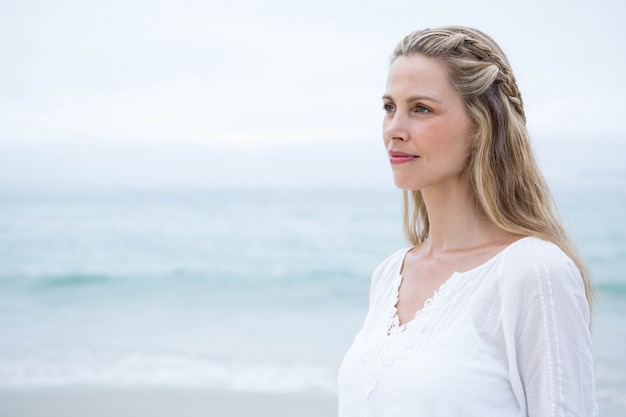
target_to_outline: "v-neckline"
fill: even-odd
[[[409,247],[402,256],[396,274],[396,280],[394,284],[394,291],[392,299],[392,312],[391,321],[389,324],[387,334],[390,335],[397,332],[404,332],[413,322],[433,305],[441,292],[447,287],[451,286],[449,283],[453,282],[462,276],[472,274],[494,262],[511,248],[523,241],[532,238],[532,236],[526,236],[515,241],[509,244],[486,261],[466,271],[461,272],[457,271],[453,271],[451,275],[435,290],[431,296],[426,299],[422,307],[416,310],[415,314],[407,322],[401,323],[398,315],[397,306],[399,299],[399,291],[403,281],[403,277],[402,272],[407,254],[416,246]],[[396,331],[392,330],[399,329]]]

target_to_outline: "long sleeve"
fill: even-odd
[[[502,304],[502,326],[509,364],[509,374],[514,393],[519,403],[523,417],[597,416],[597,405],[595,397],[589,309],[579,271],[568,257],[554,245],[545,242],[545,251],[536,254],[536,259],[518,258],[503,273],[504,277],[500,288]]]

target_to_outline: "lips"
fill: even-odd
[[[415,159],[419,158],[419,156],[414,155],[398,151],[392,150],[389,151],[389,155],[390,163],[393,164],[400,164],[411,161]]]

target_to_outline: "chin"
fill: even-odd
[[[417,184],[411,181],[407,181],[406,179],[402,180],[395,178],[394,177],[394,182],[396,187],[404,191],[410,191],[419,190],[421,187]]]
[[[393,181],[395,185],[398,189],[405,190],[414,190],[416,185],[416,181],[415,175],[410,175],[406,172],[401,172],[395,171],[392,171],[393,175]]]

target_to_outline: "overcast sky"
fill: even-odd
[[[391,183],[381,144],[381,102],[389,56],[398,39],[413,29],[453,24],[475,26],[493,36],[507,53],[519,82],[539,159],[554,179],[567,180],[594,171],[626,176],[626,123],[626,83],[622,82],[626,69],[626,3],[621,0],[577,1],[399,1],[335,0],[299,1],[151,1],[147,0],[63,1],[0,0],[0,184],[85,182],[223,185],[359,185]]]

